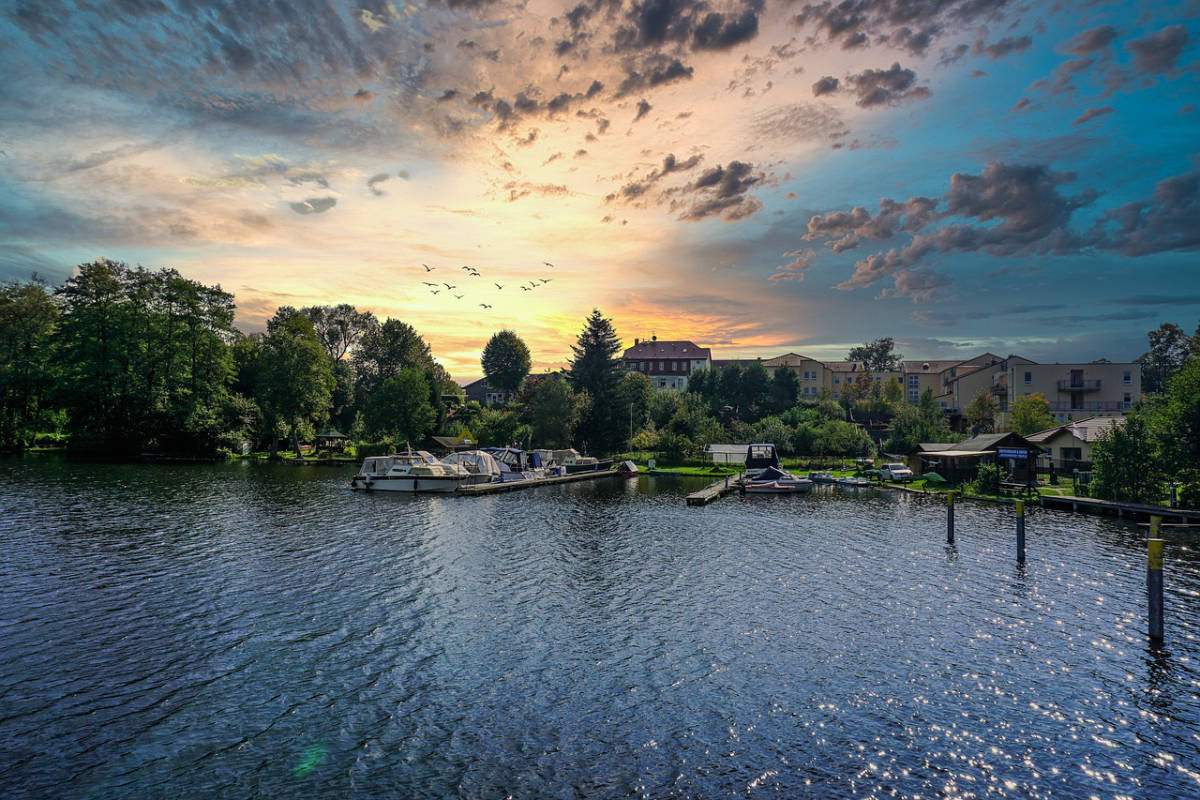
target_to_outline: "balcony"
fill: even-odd
[[[993,383],[991,387],[991,393],[998,396],[1003,395],[1007,396],[1008,388],[1006,383]]]
[[[1088,392],[1101,391],[1101,380],[1064,379],[1057,381],[1057,390],[1060,392]]]
[[[1062,401],[1049,402],[1049,411],[1054,412],[1077,412],[1081,411],[1094,412],[1116,412],[1130,410],[1132,404],[1119,401],[1081,401],[1077,403]]]

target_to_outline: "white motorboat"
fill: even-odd
[[[461,466],[466,472],[461,485],[477,485],[497,482],[501,482],[501,466],[491,454],[480,450],[458,451],[441,459],[444,463]]]
[[[779,494],[805,492],[811,491],[814,484],[809,478],[795,475],[781,468],[775,445],[767,443],[749,444],[745,463],[748,471],[742,482],[744,490],[748,493],[760,493]],[[749,469],[755,469],[754,473],[750,474]]]
[[[837,478],[835,482],[839,487],[848,488],[866,488],[871,485],[868,479],[860,477],[847,476]]]
[[[365,458],[358,474],[351,479],[352,490],[378,491],[447,493],[456,491],[459,486],[468,481],[469,473],[462,465],[443,463],[426,451],[408,451],[404,453]]]

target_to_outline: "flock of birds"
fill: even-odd
[[[459,288],[456,284],[445,282],[422,281],[428,287],[431,294],[436,295],[443,292],[449,293],[456,299],[461,300],[465,298],[465,294],[455,294],[454,291]],[[523,291],[531,291],[552,282],[553,278],[537,278],[529,281],[528,285],[518,284]],[[481,277],[481,273],[474,267],[465,265],[459,268],[466,272],[468,277]],[[422,263],[426,273],[431,273],[439,268]],[[492,282],[498,291],[503,290],[507,284],[501,284],[497,282]],[[486,303],[478,303],[482,309],[491,309],[493,305]],[[553,268],[554,264],[544,260],[543,265]]]

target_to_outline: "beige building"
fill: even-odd
[[[1049,364],[1023,363],[1007,358],[993,375],[992,390],[997,400],[1000,412],[997,418],[997,426],[1007,426],[1009,408],[1019,398],[1040,392],[1047,400],[1051,415],[1060,422],[1098,416],[1123,417],[1141,397],[1141,373],[1139,364],[1101,361],[1084,364]]]
[[[1092,447],[1099,437],[1124,424],[1124,418],[1108,416],[1087,418],[1029,435],[1026,439],[1043,447],[1042,461],[1051,465],[1057,470],[1068,472],[1076,468],[1083,469],[1090,468],[1092,457]]]

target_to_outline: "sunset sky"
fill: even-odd
[[[966,357],[985,349],[1049,361],[1134,358],[1145,350],[1145,331],[1168,319],[1194,329],[1200,313],[1200,3],[1011,2],[984,0],[705,3],[676,0],[365,2],[360,3],[133,0],[77,3],[43,0],[1,6],[0,46],[0,280],[39,274],[60,283],[79,262],[103,256],[143,266],[167,266],[235,293],[241,329],[259,330],[277,306],[346,302],[412,323],[456,378],[478,376],[480,350],[493,331],[509,326],[530,343],[536,369],[560,365],[593,306],[611,317],[628,346],[636,335],[691,339],[723,357],[767,357],[789,351],[836,360],[855,342],[891,335],[910,357]]]

